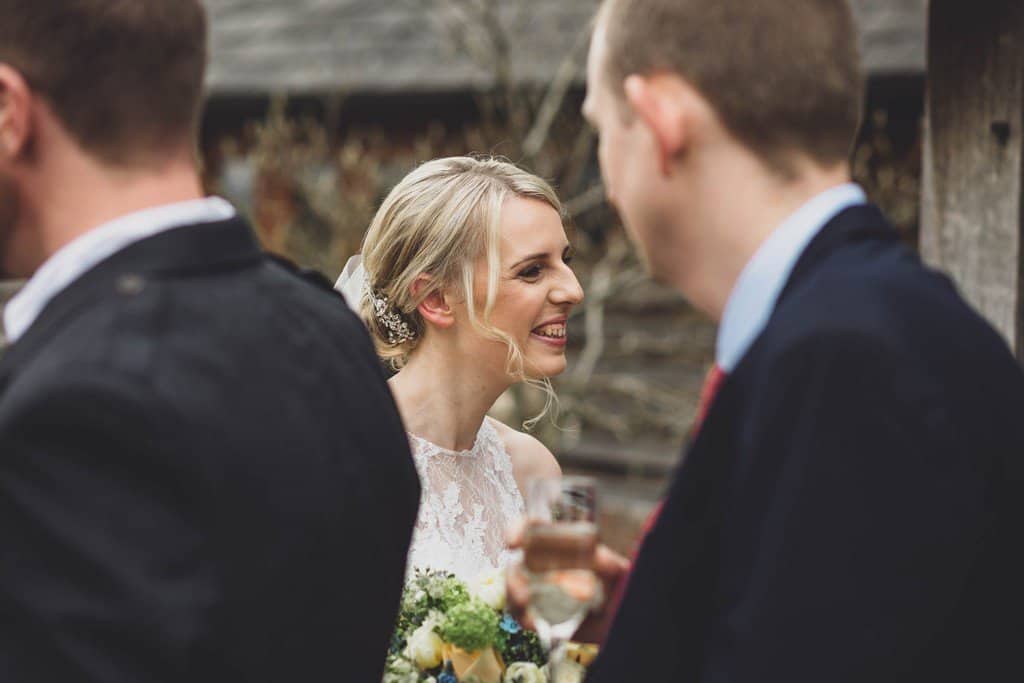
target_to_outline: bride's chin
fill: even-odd
[[[565,370],[567,366],[567,361],[564,355],[559,358],[545,358],[542,362],[532,363],[532,367],[528,369],[526,374],[528,379],[533,380],[540,380],[553,377],[562,374]]]

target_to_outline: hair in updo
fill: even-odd
[[[519,379],[525,379],[522,352],[510,335],[488,324],[495,300],[500,272],[499,254],[501,213],[507,198],[518,197],[542,201],[562,215],[561,204],[549,183],[505,160],[489,157],[447,157],[426,162],[407,175],[387,196],[371,223],[362,245],[363,265],[367,274],[367,291],[361,302],[361,314],[367,323],[379,355],[397,369],[403,367],[425,333],[425,322],[417,310],[420,303],[436,289],[455,287],[467,302],[471,323],[487,336],[509,345],[508,371]],[[474,282],[475,262],[484,255],[489,263],[484,310],[475,311],[474,294],[480,283]],[[433,283],[413,296],[412,284],[422,274],[429,275]],[[408,333],[394,333],[404,322]]]

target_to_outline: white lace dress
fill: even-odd
[[[410,550],[408,565],[410,574],[415,568],[446,570],[466,581],[471,581],[484,571],[505,567],[515,556],[505,547],[504,534],[509,524],[521,517],[524,511],[524,502],[513,475],[511,460],[490,418],[485,418],[471,450],[453,452],[410,434],[410,443],[422,486],[421,504]]]

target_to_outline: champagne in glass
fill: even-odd
[[[553,671],[564,657],[563,643],[571,637],[591,609],[600,605],[604,597],[600,580],[592,569],[597,540],[595,484],[591,478],[575,477],[535,479],[528,485],[526,498],[527,526],[524,541],[524,563],[530,586],[530,602],[528,610],[537,627],[541,640],[550,650],[550,664]]]

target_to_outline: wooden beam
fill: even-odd
[[[1000,331],[1024,361],[1024,316],[1021,309],[1024,298],[1024,269],[1022,195],[1024,191],[1024,6],[1023,0],[990,0],[969,4],[958,0],[931,0],[929,15],[928,69],[922,198],[921,250],[926,261],[950,273],[968,300]]]

